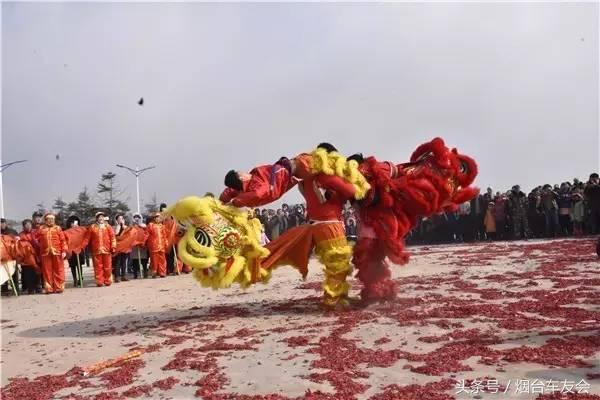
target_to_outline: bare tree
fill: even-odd
[[[129,208],[125,201],[128,199],[122,199],[124,192],[118,184],[115,173],[109,171],[101,176],[101,179],[97,187],[97,192],[101,200],[101,205],[108,214],[112,216],[117,213],[125,213],[129,212]]]

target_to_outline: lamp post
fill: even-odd
[[[1,159],[0,161],[0,217],[4,218],[5,217],[4,213],[3,192],[2,174],[4,170],[13,165],[25,162],[28,160],[21,160],[12,162],[5,164],[1,164]]]
[[[136,187],[137,209],[137,213],[140,214],[140,193],[139,178],[142,173],[148,170],[155,168],[157,166],[151,166],[141,169],[139,167],[131,168],[120,164],[116,164],[117,167],[125,169],[131,172],[136,178]]]

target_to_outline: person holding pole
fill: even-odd
[[[121,281],[128,281],[126,274],[127,274],[127,268],[129,261],[129,253],[124,253],[118,252],[113,259],[113,270],[114,282],[117,283]],[[127,226],[125,222],[125,218],[123,214],[117,214],[115,218],[115,222],[114,231],[116,238],[120,240],[119,237],[124,233],[127,228]]]
[[[68,263],[72,273],[74,287],[78,286],[83,287],[83,282],[82,265],[85,264],[85,257],[83,250],[77,254],[74,251],[69,258]],[[68,229],[80,226],[80,220],[78,216],[72,215],[67,220],[66,224]]]
[[[32,213],[32,233],[34,238],[37,237],[37,233],[43,225],[43,213],[39,212],[40,211],[36,211]],[[36,286],[36,293],[43,293],[43,273],[40,273],[37,278]],[[41,256],[39,252],[39,247],[38,249],[38,257],[40,260],[41,265]]]
[[[131,255],[133,270],[134,279],[138,279],[140,276],[144,278],[148,278],[148,253],[147,248],[141,245],[137,245],[132,248]],[[141,214],[137,213],[133,215],[133,225],[141,228],[145,230],[146,226],[143,222]]]
[[[167,268],[167,274],[172,275],[179,274],[179,269],[177,265],[175,245],[173,243],[175,238],[176,230],[176,223],[173,217],[167,217],[167,219],[163,221],[163,225],[165,229],[167,237],[167,247],[165,251],[165,256]],[[159,209],[161,214],[167,207],[167,203],[161,203]]]

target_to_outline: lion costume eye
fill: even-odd
[[[195,233],[194,236],[196,240],[201,246],[210,247],[211,247],[212,243],[211,237],[210,236],[205,230],[201,228],[197,228]]]

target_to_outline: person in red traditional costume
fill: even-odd
[[[39,267],[38,267],[41,263],[38,259],[39,249],[39,245],[34,233],[33,228],[32,220],[26,219],[22,221],[23,231],[19,235],[19,245],[23,247],[27,246],[31,250],[27,259],[22,261],[21,267],[22,269],[22,291],[33,295],[37,290]]]
[[[367,302],[395,297],[396,289],[391,277],[391,272],[386,262],[386,257],[395,264],[404,265],[408,260],[408,255],[404,249],[404,237],[416,225],[417,217],[428,217],[436,213],[456,210],[458,205],[478,195],[478,189],[470,187],[477,173],[477,165],[472,159],[446,147],[442,138],[436,138],[420,146],[413,153],[409,163],[395,165],[390,162],[379,162],[373,156],[365,159],[359,154],[348,158],[356,160],[360,165],[359,169],[371,185],[371,189],[365,199],[358,203],[360,220],[359,238],[354,250],[353,264],[359,269],[357,276],[364,286],[360,297]]]
[[[133,268],[134,279],[144,278],[148,278],[148,253],[147,249],[144,244],[138,244],[132,248],[131,255],[132,262]],[[142,215],[138,213],[133,215],[133,226],[138,227],[146,231],[146,224],[143,222]]]
[[[32,215],[32,233],[35,238],[38,231],[43,225],[43,215],[40,211],[35,211]],[[36,286],[37,284],[36,292],[40,294],[43,290],[43,272],[38,275]],[[39,247],[38,249],[38,256],[41,265],[41,257],[39,253]]]
[[[248,173],[232,170],[227,173],[224,180],[226,188],[219,197],[220,201],[226,204],[229,203],[237,207],[257,207],[265,205],[274,201],[280,198],[296,184],[297,180],[292,176],[291,163],[289,159],[282,157],[274,165],[264,165],[254,168]]]
[[[45,225],[39,227],[35,235],[35,238],[39,244],[41,256],[42,271],[44,282],[44,293],[48,294],[55,293],[62,293],[64,289],[65,275],[64,260],[66,256],[67,248],[67,243],[66,238],[61,228],[55,224],[55,215],[51,213],[44,214]]]
[[[298,184],[301,192],[306,201],[309,223],[292,228],[265,246],[270,251],[270,255],[259,261],[261,268],[272,269],[280,265],[292,265],[302,273],[303,277],[307,276],[309,258],[314,248],[319,260],[325,265],[324,295],[323,304],[330,307],[345,306],[349,305],[348,296],[349,286],[346,279],[351,270],[350,261],[352,250],[347,241],[342,216],[344,203],[355,196],[355,187],[340,177],[333,175],[320,174],[316,175],[311,171],[311,162],[309,154],[301,154],[292,160],[292,173],[301,180]],[[335,147],[328,143],[321,143],[318,148],[324,149],[328,152],[336,152]]]
[[[82,278],[79,275],[79,267],[85,264],[85,256],[83,250],[76,254],[75,252],[71,252],[71,254],[68,259],[68,263],[72,273],[74,287],[78,286]],[[78,216],[72,215],[68,217],[66,224],[67,228],[66,234],[69,242],[69,229],[80,226],[80,220]]]
[[[89,227],[89,239],[92,255],[94,268],[95,280],[98,287],[109,286],[112,284],[112,255],[116,249],[116,240],[114,232],[111,226],[106,223],[106,216],[102,211],[95,214],[96,223]]]
[[[114,282],[117,283],[121,281],[128,281],[127,274],[127,267],[129,263],[129,252],[117,252],[114,256],[112,260],[113,266],[113,274]],[[120,237],[126,231],[128,227],[125,222],[125,217],[121,214],[117,214],[115,217],[115,221],[114,230],[116,239],[120,241]]]
[[[177,275],[181,272],[180,269],[180,265],[177,259],[175,245],[177,237],[177,223],[173,217],[167,217],[162,220],[162,224],[165,230],[167,239],[167,243],[165,249],[165,256],[167,268],[167,275]],[[163,211],[167,209],[167,203],[160,203],[159,211],[162,215]]]
[[[166,248],[168,244],[168,239],[165,227],[164,226],[161,221],[161,214],[158,212],[151,215],[151,219],[147,227],[148,238],[146,244],[147,247],[150,254],[150,266],[152,273],[152,277],[155,278],[159,276],[162,278],[166,277],[167,271],[167,267],[165,255]]]
[[[366,303],[379,300],[388,300],[394,298],[397,290],[394,282],[391,278],[391,272],[386,257],[395,264],[404,265],[408,260],[408,256],[404,249],[404,236],[409,232],[410,222],[399,220],[392,210],[388,192],[383,189],[402,174],[394,163],[386,161],[381,162],[372,157],[365,158],[359,153],[348,157],[348,160],[355,160],[359,165],[359,169],[372,187],[365,199],[353,204],[358,211],[359,222],[358,239],[354,248],[352,263],[357,269],[357,277],[363,285],[361,292],[361,300]]]

